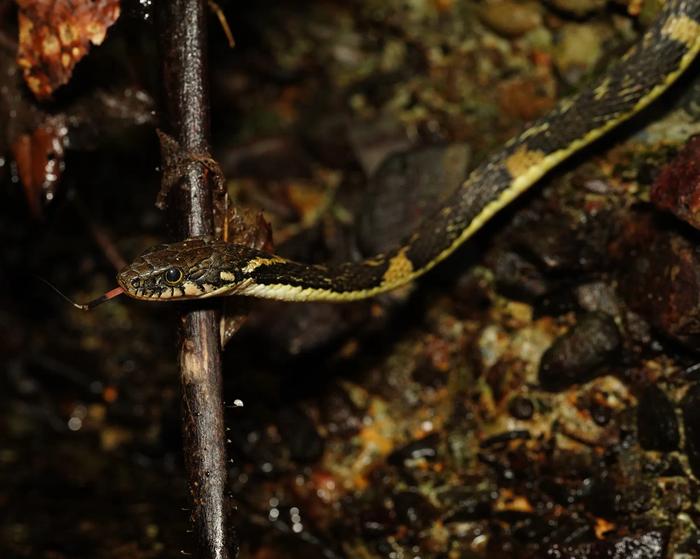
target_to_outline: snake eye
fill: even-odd
[[[139,288],[141,283],[140,279],[138,278],[136,278],[131,281],[131,286],[134,288]]]
[[[181,269],[176,267],[172,267],[167,270],[164,275],[164,279],[166,284],[173,286],[177,285],[182,281],[183,277],[183,273]]]

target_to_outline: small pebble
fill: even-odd
[[[559,36],[559,40],[554,52],[553,60],[561,76],[571,85],[577,85],[583,78],[591,73],[603,55],[602,45],[605,37],[601,26],[592,24],[567,24],[562,27]]]
[[[543,296],[549,289],[548,282],[535,264],[515,252],[499,251],[496,255],[492,267],[497,288],[502,294],[518,300],[531,301]]]
[[[608,0],[550,0],[550,4],[557,9],[561,11],[576,17],[581,17],[596,11],[599,11],[605,8],[606,2]]]
[[[619,304],[618,299],[612,286],[602,281],[597,281],[577,286],[575,290],[577,302],[581,308],[589,312],[599,311],[615,317],[619,312]]]
[[[497,33],[505,37],[515,37],[520,36],[540,26],[542,22],[542,18],[538,4],[534,3],[520,3],[507,0],[496,0],[487,3],[480,11],[480,18],[485,24]]]
[[[512,416],[517,419],[526,420],[530,419],[534,413],[534,405],[530,399],[521,396],[517,396],[510,401],[508,410]]]
[[[601,541],[577,545],[566,545],[556,544],[550,547],[544,557],[555,559],[651,559],[663,559],[666,555],[666,549],[668,541],[668,534],[657,531],[653,531],[634,535],[630,535],[615,539],[611,538]]]
[[[582,383],[591,379],[605,365],[611,362],[619,350],[621,343],[620,333],[613,319],[604,313],[589,313],[578,320],[577,324],[555,341],[543,355],[540,363],[539,381],[546,390],[560,390],[577,383]]]
[[[404,462],[422,459],[432,460],[436,458],[437,454],[437,448],[440,438],[435,432],[420,439],[415,440],[392,452],[387,459],[388,463],[395,466],[404,466]]]

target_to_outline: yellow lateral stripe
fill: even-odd
[[[661,34],[687,47],[676,70],[670,73],[647,94],[638,101],[634,107],[624,114],[607,122],[563,148],[547,154],[540,150],[530,150],[523,144],[501,162],[513,178],[509,186],[483,208],[479,215],[475,217],[453,242],[422,268],[414,269],[413,264],[407,256],[408,247],[403,247],[389,262],[380,284],[373,288],[344,292],[339,292],[328,289],[287,285],[282,283],[265,285],[254,283],[252,279],[245,285],[222,287],[203,296],[207,297],[235,293],[257,297],[296,301],[322,300],[331,301],[347,301],[366,298],[397,288],[430,270],[450,255],[496,214],[565,159],[598,139],[645,108],[669,88],[690,65],[700,51],[700,24],[684,14],[668,17],[661,30]],[[549,123],[543,122],[526,130],[505,145],[511,146],[547,129]],[[605,78],[593,92],[598,100],[608,93],[610,80]],[[276,258],[253,260],[248,266],[249,271],[269,263],[284,260]],[[563,111],[574,103],[574,98],[559,101],[558,108]],[[460,188],[465,188],[470,181],[478,181],[471,176]]]

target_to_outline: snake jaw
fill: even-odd
[[[186,280],[184,274],[182,283],[174,285],[163,278],[169,268],[150,270],[139,270],[135,263],[119,272],[117,279],[120,286],[128,296],[136,299],[152,301],[156,300],[187,299],[203,297],[207,292],[206,285]]]
[[[158,298],[158,294],[161,290],[156,288],[155,282],[148,281],[148,276],[145,276],[143,272],[137,268],[138,261],[133,264],[125,268],[118,273],[117,278],[117,282],[127,295],[133,298],[148,300]]]
[[[281,259],[241,245],[231,244],[209,238],[199,237],[167,245],[161,245],[148,250],[119,272],[117,279],[120,286],[128,296],[136,299],[152,301],[179,300],[205,298],[221,295],[229,295],[246,292],[253,282],[252,272],[264,262]],[[176,270],[181,272],[177,282],[169,272]]]
[[[164,266],[154,256],[168,249],[149,249],[140,256],[131,264],[120,271],[117,276],[117,282],[127,295],[133,298],[143,300],[155,300],[171,298],[175,296],[176,291],[180,293],[180,288],[167,283],[164,276],[170,268],[168,264],[172,259],[167,260]]]

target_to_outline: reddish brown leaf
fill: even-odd
[[[695,228],[700,230],[700,136],[693,136],[675,158],[662,169],[651,189],[651,202],[659,208],[669,211]]]
[[[274,249],[274,244],[272,238],[272,229],[269,223],[265,219],[262,213],[235,207],[229,207],[227,212],[228,232],[228,242],[239,244],[267,252],[272,252]]]
[[[66,131],[64,126],[51,127],[47,126],[35,129],[31,134],[20,134],[11,146],[20,179],[24,187],[29,207],[34,217],[40,218],[44,202],[50,201],[53,197],[63,169],[63,144]]]
[[[120,12],[119,0],[16,0],[19,7],[19,41],[18,64],[23,69],[25,81],[34,94],[41,99],[49,98],[55,89],[68,82],[76,64],[87,53],[90,43],[97,45],[101,44],[105,37],[107,28],[115,22]]]

